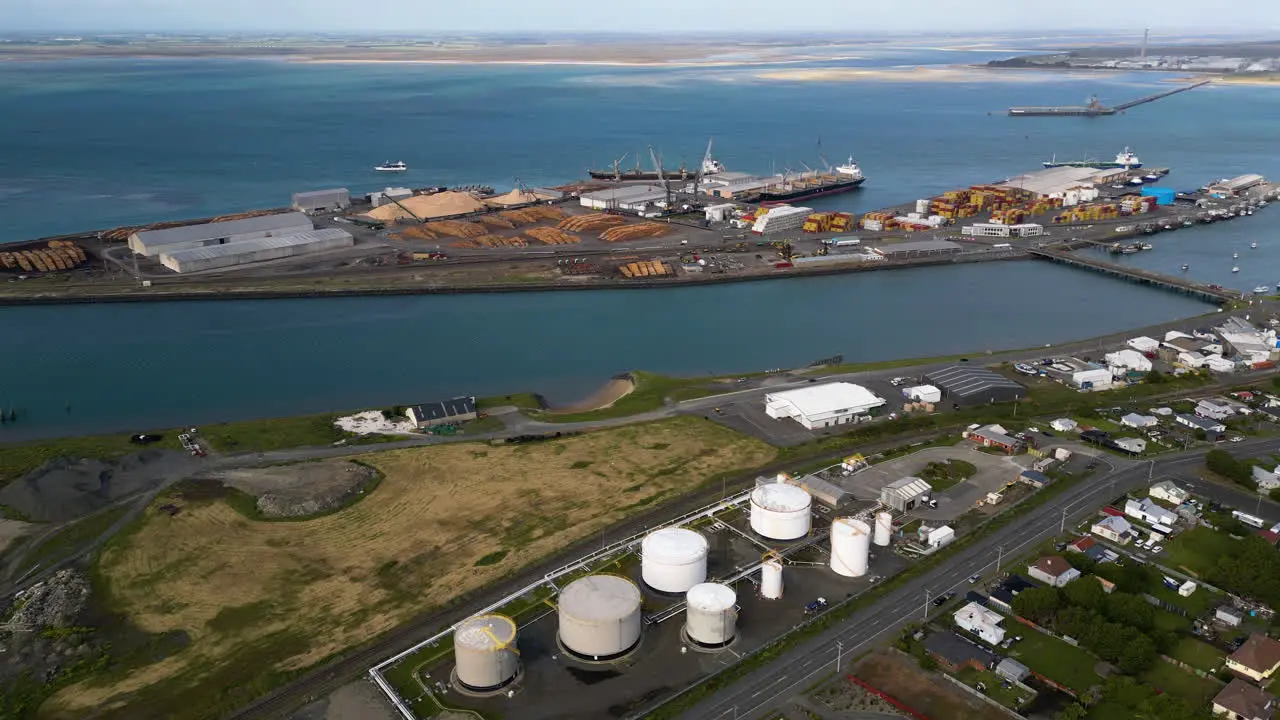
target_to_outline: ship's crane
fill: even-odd
[[[629,150],[613,162],[613,167],[615,180],[621,182],[621,172],[620,167],[622,162],[626,159],[629,154]]]
[[[662,183],[665,195],[666,211],[669,212],[672,206],[672,198],[669,183],[663,171],[659,157],[654,152],[652,146],[649,146],[649,152],[657,172],[659,179]]]
[[[817,146],[818,156],[823,165],[827,170],[829,172],[835,167],[829,162],[823,154],[821,148],[821,138],[819,137],[817,141]]]
[[[712,155],[711,157],[713,138],[709,138],[707,147],[702,160],[694,177],[693,191],[694,201],[698,199],[699,188],[705,171],[712,161]]]

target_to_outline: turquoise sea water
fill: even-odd
[[[710,134],[718,157],[734,170],[765,172],[818,161],[817,139],[832,162],[852,152],[870,178],[861,192],[814,200],[814,206],[860,212],[1033,169],[1050,156],[1111,156],[1128,144],[1150,165],[1174,167],[1168,182],[1179,189],[1247,171],[1280,175],[1280,159],[1269,151],[1280,94],[1267,88],[1214,87],[1186,93],[1107,119],[1010,119],[1002,111],[1010,104],[1078,103],[1092,93],[1115,103],[1163,88],[1160,76],[1063,76],[1010,73],[957,82],[789,82],[760,80],[761,67],[695,70],[397,65],[307,65],[260,61],[113,60],[0,64],[0,242],[142,221],[288,204],[290,192],[341,185],[363,192],[387,184],[370,166],[399,158],[413,166],[403,184],[552,184],[583,176],[586,168],[653,144],[669,163],[697,161]],[[1023,346],[1077,338],[1191,314],[1205,307],[1182,298],[1035,262],[852,275],[656,292],[540,293],[519,295],[0,308],[0,407],[18,407],[27,419],[0,432],[0,439],[296,413],[424,400],[443,395],[533,390],[564,400],[588,391],[614,373],[634,368],[680,373],[741,371],[791,365],[839,352],[858,361]],[[1197,247],[1236,243],[1274,227],[1267,210],[1252,218],[1167,236]],[[856,62],[864,66],[973,62],[990,56],[899,49]],[[1280,281],[1279,240],[1250,257],[1258,275]]]

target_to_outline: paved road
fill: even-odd
[[[680,716],[683,720],[751,720],[765,717],[776,705],[836,668],[837,653],[850,658],[889,639],[907,624],[925,619],[928,611],[934,610],[925,598],[968,587],[967,578],[975,573],[994,574],[1000,547],[1005,558],[1015,557],[1026,549],[1082,521],[1116,495],[1148,484],[1150,476],[1178,475],[1203,463],[1203,451],[1172,455],[1153,463],[1128,461],[1117,458],[1100,460],[1110,467],[1104,474],[1090,479],[952,556],[947,563],[891,592],[821,636],[805,642],[701,702]],[[1280,449],[1280,440],[1267,439],[1241,443],[1232,450],[1241,454]]]

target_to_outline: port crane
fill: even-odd
[[[694,200],[697,201],[699,189],[705,171],[712,159],[712,146],[714,138],[710,137],[708,143],[706,150],[694,178],[693,191]]]
[[[672,197],[669,182],[663,170],[659,156],[655,154],[652,146],[649,146],[649,153],[663,187],[665,195],[665,211],[669,213],[672,206]]]
[[[614,172],[615,180],[621,182],[621,172],[620,168],[621,164],[627,157],[630,154],[628,150],[621,156],[615,160],[614,160],[612,164]]]

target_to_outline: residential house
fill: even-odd
[[[1028,574],[1033,578],[1055,587],[1061,587],[1080,577],[1080,572],[1073,567],[1064,559],[1057,556],[1044,556],[1028,567]]]
[[[1266,692],[1236,677],[1214,697],[1212,710],[1214,714],[1223,716],[1230,720],[1273,720],[1275,713],[1275,698]]]
[[[1251,467],[1252,479],[1256,482],[1258,490],[1263,493],[1268,493],[1274,489],[1280,488],[1280,473],[1275,471],[1280,469],[1279,465],[1274,471],[1258,466]]]
[[[1238,674],[1258,682],[1269,681],[1280,664],[1280,642],[1262,634],[1254,633],[1226,660],[1227,667]]]
[[[1120,438],[1112,442],[1111,446],[1117,449],[1133,454],[1140,454],[1144,452],[1147,446],[1147,441],[1140,438]]]
[[[954,619],[957,626],[977,636],[982,640],[994,646],[1002,642],[1005,636],[1005,629],[999,625],[1004,618],[1001,614],[974,602],[971,602],[955,612]]]
[[[989,670],[997,657],[991,652],[951,632],[942,631],[931,633],[924,641],[925,649],[941,666],[954,673],[968,666],[980,671]]]
[[[1085,553],[1090,549],[1095,546],[1097,541],[1091,536],[1086,535],[1078,538],[1067,546],[1067,550],[1071,552]]]
[[[1205,432],[1208,439],[1215,440],[1219,438],[1226,430],[1226,426],[1222,423],[1216,420],[1188,414],[1181,413],[1175,416],[1176,422],[1194,430],[1201,430]]]
[[[1138,429],[1143,429],[1157,426],[1158,422],[1157,417],[1135,413],[1129,413],[1122,417],[1120,421],[1122,425]]]
[[[1194,413],[1198,417],[1221,421],[1231,417],[1234,413],[1230,406],[1210,400],[1201,400],[1197,403]]]
[[[1023,664],[1011,658],[1005,658],[998,663],[994,670],[995,674],[1003,679],[1013,683],[1019,683],[1030,674],[1029,668]]]
[[[1149,498],[1139,500],[1131,498],[1126,501],[1124,512],[1130,517],[1152,524],[1162,524],[1171,526],[1177,522],[1177,514],[1155,503]]]
[[[1191,497],[1189,492],[1172,481],[1168,480],[1163,480],[1152,485],[1149,490],[1149,496],[1155,499],[1163,500],[1175,505],[1180,505],[1185,502]]]
[[[1113,593],[1117,587],[1115,583],[1101,576],[1093,575],[1092,577],[1102,586],[1104,593],[1109,594]]]
[[[1077,430],[1079,424],[1071,418],[1060,418],[1054,420],[1049,423],[1052,429],[1059,432],[1069,432]]]
[[[992,590],[989,595],[989,604],[1012,613],[1012,602],[1015,596],[1022,591],[1037,586],[1028,579],[1015,573],[1006,578],[1000,585]]]
[[[998,448],[1010,454],[1016,454],[1024,448],[1024,442],[1011,436],[1000,425],[989,425],[968,432],[967,438],[985,447],[993,447]]]
[[[1092,526],[1091,532],[1103,538],[1123,545],[1129,542],[1132,527],[1130,522],[1123,517],[1107,516]]]

